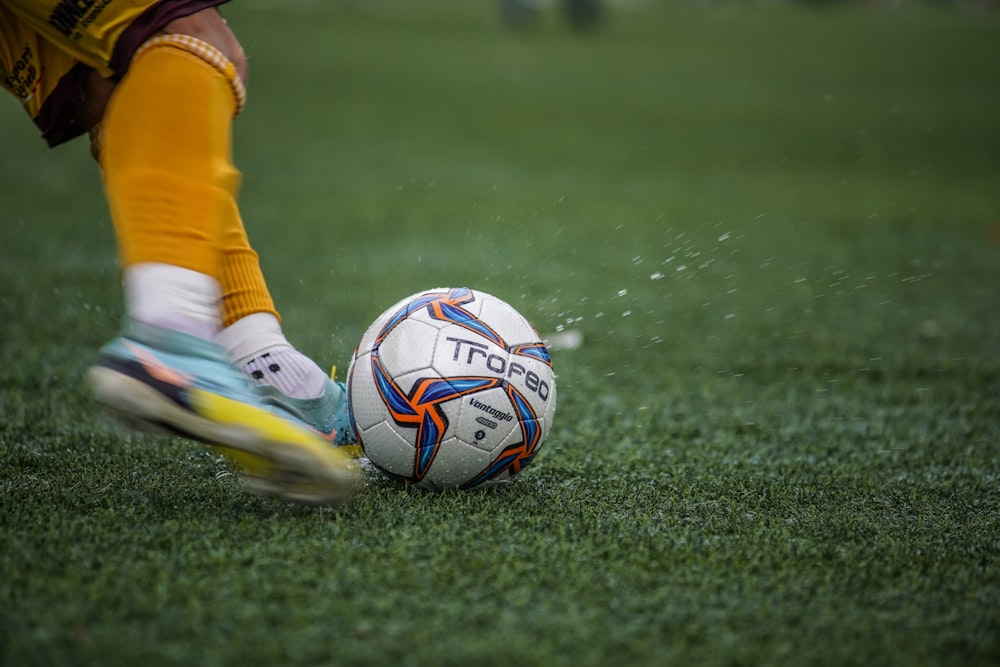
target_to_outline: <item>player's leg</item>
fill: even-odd
[[[208,381],[187,387],[181,412],[162,401],[130,402],[130,413],[153,423],[169,418],[175,430],[219,445],[248,470],[252,488],[302,502],[336,502],[353,492],[355,473],[318,439],[264,409],[252,394],[238,390],[243,381],[221,386],[210,384],[231,367],[225,358],[199,355],[195,341],[212,341],[219,332],[224,224],[240,178],[231,163],[231,119],[242,103],[242,89],[235,65],[202,39],[171,33],[150,39],[136,55],[110,101],[103,122],[101,160],[107,193],[120,243],[128,313],[134,319],[150,328],[129,328],[125,337],[148,345],[146,349],[112,343],[92,377],[99,399],[115,408],[140,383],[148,385],[156,363]],[[152,366],[142,355],[151,350],[162,352]],[[167,336],[130,337],[130,333],[169,332]]]
[[[323,434],[325,438],[338,444],[350,444],[356,441],[347,418],[344,385],[335,382],[310,359],[291,346],[280,331],[280,321],[260,270],[257,254],[247,240],[235,197],[239,174],[227,164],[220,173],[227,186],[219,190],[223,209],[221,281],[224,327],[248,317],[246,321],[226,332],[220,340],[226,346],[232,360],[249,376],[267,401],[289,411]],[[65,96],[82,97],[83,102],[72,107],[75,116],[66,114],[75,134],[90,130],[92,154],[99,158],[102,127],[99,123],[115,85],[112,79],[87,68],[89,76],[75,77],[78,90]],[[175,34],[197,35],[203,42],[210,43],[233,65],[236,75],[234,82],[245,80],[247,69],[242,46],[215,11],[207,11],[173,20],[163,28]],[[160,267],[147,278],[144,268],[125,271],[127,294],[131,294],[134,307],[151,313],[152,317],[166,312],[160,300],[147,298],[145,285],[160,283],[164,268]],[[37,44],[17,51],[50,49],[45,65],[59,77],[78,63],[71,56],[56,49],[29,29],[29,34]],[[171,244],[174,236],[169,234],[155,240],[155,245]],[[63,84],[75,78],[66,76]],[[173,322],[173,326],[190,326]]]
[[[122,335],[103,348],[101,358],[90,375],[97,400],[134,426],[178,433],[214,444],[244,466],[250,486],[260,492],[306,503],[332,503],[344,500],[357,490],[359,475],[344,455],[331,449],[303,423],[261,401],[252,391],[248,380],[230,365],[221,348],[212,341],[220,326],[221,241],[224,213],[239,180],[230,158],[230,121],[242,102],[238,66],[201,38],[168,34],[151,40],[133,57],[104,114],[101,164],[120,247],[128,320]],[[229,49],[232,41],[216,36],[229,30],[213,10],[208,15],[167,26],[199,32]],[[44,16],[44,3],[18,3],[39,11]],[[92,63],[96,66],[109,53],[97,53]],[[99,19],[109,20],[110,5]]]
[[[222,240],[221,284],[225,327],[247,318],[220,338],[234,363],[252,379],[262,397],[305,421],[328,440],[342,445],[356,442],[347,417],[344,384],[335,382],[313,361],[291,346],[280,331],[280,322],[260,271],[257,253],[249,245],[231,186],[220,189],[220,207],[225,211]],[[28,113],[38,120],[44,136],[54,145],[89,130],[92,154],[99,159],[102,118],[116,83],[50,43],[0,4],[0,82],[21,99]],[[189,284],[175,287],[171,293],[159,288],[174,284],[162,276],[176,273],[167,267],[141,267],[123,272],[130,306],[141,319],[159,319],[171,313],[170,302],[179,298],[185,304],[184,291],[193,289],[196,296],[202,291]],[[224,48],[240,79],[246,73],[246,62],[240,45],[221,22],[198,14],[171,22],[168,29],[203,35]],[[169,324],[204,336],[206,324],[193,326],[173,313]],[[171,248],[176,238],[168,224],[164,234],[152,243],[157,250],[162,243]],[[239,174],[226,168],[225,182],[238,184]],[[54,105],[46,101],[50,99],[80,100],[73,104]],[[214,327],[214,316],[199,319]],[[178,279],[188,281],[198,278],[189,275]],[[214,292],[209,292],[207,299],[214,300]],[[127,215],[123,224],[129,229]]]

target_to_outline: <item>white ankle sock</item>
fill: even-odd
[[[284,336],[279,320],[270,313],[256,313],[241,319],[219,332],[216,340],[225,348],[230,359],[257,385],[271,385],[287,396],[294,398],[314,398],[321,395],[326,383],[326,375],[317,364],[293,347]]]
[[[213,339],[221,327],[219,306],[221,291],[218,281],[211,276],[177,266],[159,263],[143,262],[126,267],[123,272],[123,283],[126,312],[130,318],[149,325],[178,331],[202,338]]]

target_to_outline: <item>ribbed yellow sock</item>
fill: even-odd
[[[250,246],[235,200],[231,200],[230,204],[224,217],[222,239],[222,270],[220,279],[222,286],[222,326],[228,326],[251,314],[266,313],[279,317],[261,271],[258,255]]]

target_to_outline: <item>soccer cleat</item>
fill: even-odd
[[[335,366],[329,379],[328,377],[323,392],[319,397],[308,399],[292,398],[282,393],[272,385],[261,385],[254,388],[264,402],[289,413],[299,420],[307,424],[323,438],[354,456],[360,455],[360,449],[357,445],[357,438],[350,421],[346,385],[333,379],[336,370]]]
[[[212,342],[177,332],[129,321],[123,333],[102,348],[97,364],[89,370],[89,379],[96,401],[119,421],[138,430],[168,433],[205,442],[238,466],[247,488],[258,493],[308,505],[337,505],[361,491],[362,474],[350,457],[330,446],[297,418],[262,401],[254,392],[248,379],[228,362],[222,349]]]

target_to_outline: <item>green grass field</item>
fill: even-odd
[[[533,31],[514,35],[502,29],[494,2],[352,3],[246,1],[226,11],[251,58],[250,105],[236,123],[236,161],[244,173],[243,212],[292,340],[321,363],[345,366],[363,330],[387,305],[420,288],[463,284],[494,293],[515,305],[543,331],[580,330],[583,347],[554,351],[560,402],[555,426],[538,461],[513,483],[488,492],[417,493],[372,477],[367,493],[339,511],[303,508],[252,496],[202,446],[179,439],[151,440],[119,430],[96,413],[80,380],[100,345],[115,334],[122,310],[112,233],[96,170],[82,141],[48,152],[12,98],[0,107],[0,665],[623,665],[997,665],[1000,651],[1000,18],[908,2],[894,13],[847,5],[814,9],[774,4],[616,3],[603,29],[588,36],[569,31],[551,6]]]

